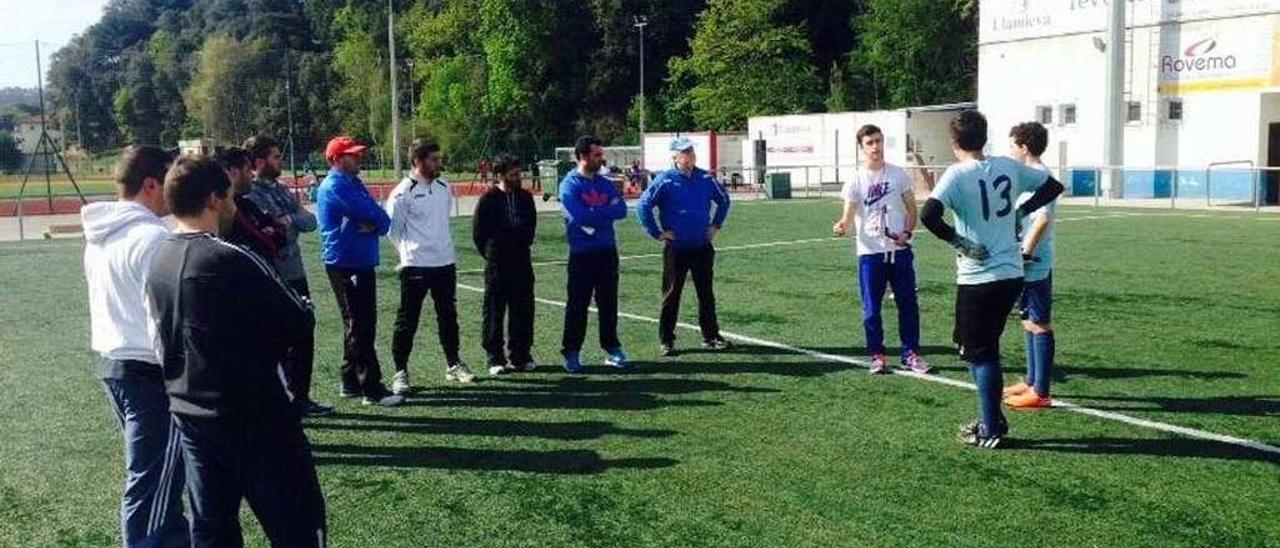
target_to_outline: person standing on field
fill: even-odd
[[[637,215],[640,225],[650,237],[663,243],[663,264],[662,303],[659,325],[660,355],[666,357],[675,356],[675,327],[685,280],[692,274],[698,302],[698,315],[703,347],[714,350],[728,349],[731,345],[721,334],[716,311],[714,284],[715,240],[730,211],[729,193],[708,172],[697,167],[694,144],[689,138],[675,138],[669,146],[673,160],[673,168],[661,173],[637,202]]]
[[[326,147],[325,157],[332,167],[317,190],[316,211],[322,246],[322,258],[344,324],[344,361],[341,373],[341,397],[362,397],[365,405],[395,406],[404,402],[403,396],[392,394],[383,383],[375,345],[377,318],[377,306],[375,269],[379,263],[379,237],[387,234],[391,220],[384,210],[372,197],[359,177],[361,159],[366,147],[345,136],[332,138]]]
[[[460,342],[456,302],[457,271],[455,250],[450,220],[453,201],[450,184],[441,177],[443,163],[441,150],[437,144],[419,140],[409,146],[409,156],[413,165],[412,172],[393,189],[385,203],[391,226],[388,234],[399,255],[398,271],[401,284],[401,296],[394,329],[392,350],[396,371],[392,387],[393,394],[406,395],[411,391],[408,365],[419,323],[423,302],[429,293],[433,302],[440,345],[445,356],[445,379],[469,384],[476,378],[460,357]]]
[[[184,466],[164,382],[164,374],[150,330],[150,319],[145,302],[145,284],[157,252],[170,233],[161,218],[171,212],[165,196],[165,174],[173,158],[166,152],[154,146],[131,146],[125,150],[116,167],[117,201],[89,203],[80,211],[86,239],[84,267],[88,290],[92,350],[99,355],[97,374],[104,384],[124,438],[126,480],[119,510],[120,527],[125,547],[182,547],[190,545],[189,527],[182,508]]]
[[[530,250],[536,238],[537,212],[532,195],[522,187],[521,166],[513,155],[501,155],[494,164],[498,182],[477,203],[473,219],[473,241],[477,250],[485,260],[485,287],[483,320],[484,342],[489,374],[500,375],[515,371],[533,371],[537,367],[532,355],[534,319],[534,275]],[[506,322],[506,338],[504,342],[504,315]]]
[[[282,172],[283,160],[279,143],[268,137],[254,136],[245,141],[243,148],[248,152],[254,177],[247,198],[262,211],[275,219],[285,230],[284,242],[274,262],[277,271],[288,286],[302,298],[311,301],[311,295],[298,241],[301,234],[315,231],[318,226],[315,215],[302,206],[290,190],[278,180]],[[332,408],[312,401],[310,394],[314,361],[314,334],[312,333],[289,350],[285,359],[290,391],[293,395],[299,412],[307,416],[324,416],[332,413]]]
[[[889,373],[881,312],[886,287],[891,288],[898,311],[898,328],[901,345],[901,364],[915,373],[926,374],[932,368],[920,353],[920,322],[914,256],[911,243],[916,223],[916,205],[912,180],[903,168],[885,162],[883,132],[875,125],[865,125],[855,135],[862,153],[862,165],[842,190],[844,205],[842,217],[832,226],[835,235],[844,236],[852,227],[855,234],[863,325],[868,351],[871,355],[870,373],[875,374]]]

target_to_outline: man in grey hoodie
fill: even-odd
[[[309,287],[298,241],[300,234],[317,230],[317,217],[301,205],[289,189],[277,181],[282,171],[282,156],[279,143],[267,137],[253,136],[244,142],[243,147],[248,152],[254,177],[246,198],[285,227],[286,231],[284,244],[273,262],[280,278],[301,297],[311,302]],[[285,368],[289,390],[300,413],[307,416],[324,416],[332,413],[333,408],[311,401],[310,394],[314,357],[314,333],[303,341],[290,348],[285,358]]]
[[[184,482],[184,470],[178,438],[169,410],[170,406],[145,304],[145,284],[153,256],[169,232],[160,218],[170,212],[163,191],[164,176],[172,159],[167,152],[153,146],[136,146],[126,149],[117,166],[118,201],[88,204],[80,211],[87,241],[84,257],[91,319],[91,347],[100,357],[98,371],[123,430],[125,445],[126,481],[120,513],[122,534],[125,546],[189,546],[189,530],[180,499]]]

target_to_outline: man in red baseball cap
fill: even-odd
[[[331,166],[339,163],[344,157],[348,157],[348,161],[354,160],[354,165],[351,169],[350,174],[355,175],[359,173],[359,161],[367,146],[361,145],[352,138],[347,136],[339,136],[330,140],[326,147],[325,154],[325,159]]]
[[[322,246],[322,258],[344,322],[344,361],[342,367],[341,395],[345,397],[362,397],[365,405],[395,406],[403,402],[403,397],[394,395],[383,384],[375,346],[377,310],[375,269],[379,263],[379,238],[388,233],[391,221],[384,209],[373,199],[364,184],[358,177],[361,155],[367,147],[346,136],[332,138],[324,153],[332,168],[317,190],[316,211]]]

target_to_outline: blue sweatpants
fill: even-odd
[[[169,399],[164,386],[163,375],[159,365],[140,362],[105,360],[102,367],[117,372],[103,381],[122,429],[125,443],[126,480],[120,511],[121,530],[125,547],[165,547],[190,546],[188,524],[183,512],[181,496],[184,485],[184,471],[178,433],[169,410]]]
[[[918,351],[920,326],[913,252],[908,248],[894,253],[859,255],[859,282],[863,316],[863,323],[868,351],[873,355],[885,353],[883,324],[881,316],[883,298],[886,287],[892,287],[898,310],[899,335],[902,346],[902,356],[905,360],[909,351]]]
[[[202,417],[175,415],[187,465],[187,484],[192,516],[192,546],[196,548],[239,548],[244,546],[239,516],[241,498],[247,501],[272,546],[299,548],[325,547],[327,542],[325,507],[310,448],[297,415],[282,401],[271,409],[259,409],[236,416]]]

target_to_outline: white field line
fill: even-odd
[[[1280,216],[1247,216],[1249,213],[1242,212],[1224,213],[1220,214],[1208,213],[1153,212],[1116,212],[1078,217],[1066,217],[1055,219],[1055,222],[1060,222],[1082,220],[1094,220],[1133,217],[1171,217],[1193,219],[1255,220],[1261,222],[1271,222],[1280,221]],[[1059,213],[1068,215],[1082,212],[1071,212],[1067,213]]]
[[[732,246],[716,247],[716,252],[778,247],[833,241],[849,241],[844,238],[828,237],[807,239],[769,242]],[[640,259],[662,258],[662,253],[620,256],[619,261],[625,261]],[[532,263],[533,267],[566,265],[568,260],[558,260]],[[477,274],[485,272],[482,268],[459,271],[459,274]]]
[[[1090,408],[1055,398],[1054,407],[1098,418],[1187,437],[1243,447],[1280,457],[1280,448],[1252,440],[1229,436],[1192,428],[1138,418],[1123,414]],[[724,337],[740,342],[808,356],[825,361],[853,365],[868,369],[869,363],[861,359],[817,351],[744,335],[722,331]],[[892,370],[892,374],[963,389],[977,390],[974,384],[936,375],[924,375],[902,370]],[[659,319],[622,312],[618,312],[620,317],[653,324],[658,324]],[[563,308],[567,303],[541,298],[535,298],[536,302]],[[483,293],[483,288],[460,283],[457,287],[469,291]],[[699,326],[679,322],[677,326],[683,329],[697,331]]]
[[[1089,220],[1101,220],[1131,217],[1172,217],[1195,218],[1223,218],[1218,215],[1204,214],[1131,212],[1119,212],[1099,215],[1093,215],[1078,217],[1067,217],[1055,219],[1056,223]],[[848,241],[845,237],[823,237],[817,238],[768,242],[733,246],[717,247],[716,252],[777,247],[837,241]],[[619,257],[620,261],[643,259],[662,258],[662,253],[645,254],[624,256]],[[567,264],[567,260],[557,260],[531,263],[533,267],[554,266],[562,266]],[[484,272],[483,267],[459,271],[459,274],[479,274]],[[1274,218],[1256,218],[1257,221],[1280,221],[1280,217]]]

